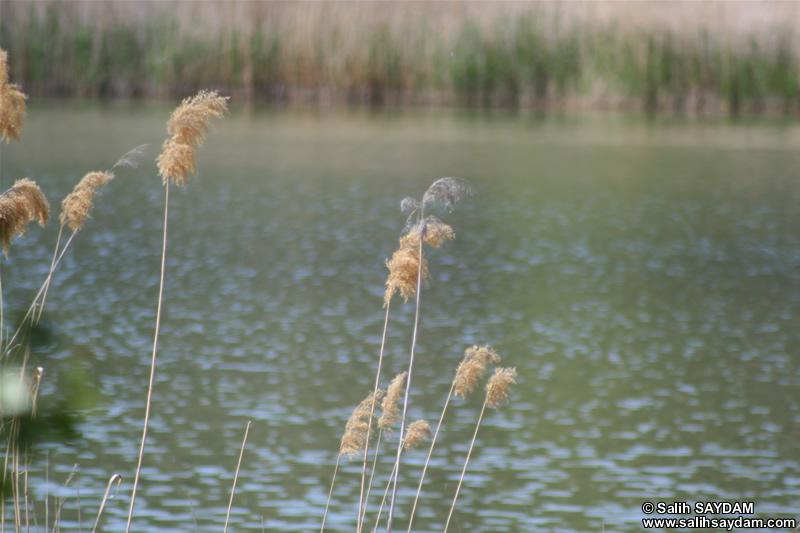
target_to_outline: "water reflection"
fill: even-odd
[[[446,217],[458,238],[431,256],[432,281],[423,294],[422,326],[411,416],[437,419],[457,363],[467,345],[491,342],[521,376],[511,405],[484,420],[459,504],[457,523],[462,531],[597,530],[639,531],[643,500],[754,500],[759,515],[791,514],[800,502],[796,454],[798,407],[797,335],[800,246],[796,176],[800,127],[778,123],[647,122],[620,116],[557,117],[548,119],[453,112],[323,112],[273,111],[234,115],[220,123],[199,156],[200,177],[171,198],[165,305],[151,434],[136,515],[140,529],[221,530],[244,426],[253,420],[231,520],[237,529],[314,531],[320,522],[344,422],[372,385],[382,325],[383,260],[391,255],[405,219],[398,208],[400,198],[420,195],[435,178],[451,174],[472,180],[480,193]],[[42,446],[30,478],[36,509],[42,515],[44,494],[66,494],[62,528],[77,527],[79,488],[83,526],[96,510],[108,479],[115,471],[126,477],[119,494],[105,509],[108,531],[123,528],[142,420],[157,291],[163,193],[153,165],[119,176],[98,200],[94,217],[68,254],[47,302],[55,339],[37,357],[49,371],[44,398],[64,395],[68,374],[77,366],[96,394],[78,446]],[[3,147],[3,181],[26,175],[39,182],[54,205],[86,171],[107,167],[132,146],[162,140],[168,107],[60,109],[50,106],[31,110],[22,144]],[[441,530],[482,402],[477,396],[453,403],[429,473],[414,530]],[[10,306],[25,306],[47,269],[55,227],[20,239],[2,271]],[[342,465],[329,530],[353,530],[360,480],[358,463]],[[411,306],[395,306],[389,330],[386,378],[405,369],[413,316]],[[425,454],[409,454],[400,494],[402,527]],[[377,467],[381,488],[392,466],[389,453]],[[81,468],[67,490],[60,487],[75,463]]]

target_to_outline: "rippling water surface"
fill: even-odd
[[[451,531],[641,531],[641,504],[649,501],[752,500],[760,517],[791,516],[800,508],[800,373],[800,128],[796,123],[645,119],[620,115],[535,117],[502,113],[243,110],[237,108],[217,125],[198,155],[200,174],[186,190],[171,190],[164,308],[150,434],[136,511],[136,530],[221,531],[245,426],[252,421],[231,518],[232,530],[318,531],[344,423],[373,385],[382,330],[385,268],[405,221],[398,204],[406,195],[419,197],[436,178],[455,175],[472,181],[479,193],[442,217],[455,228],[457,239],[429,255],[432,280],[423,290],[421,325],[410,416],[437,420],[462,351],[474,343],[490,343],[521,376],[508,407],[488,412],[479,432]],[[40,409],[77,394],[82,410],[79,441],[39,444],[28,481],[38,531],[53,522],[57,496],[65,496],[61,527],[90,529],[109,476],[119,472],[125,479],[103,514],[105,531],[124,531],[143,418],[158,289],[164,193],[154,165],[170,108],[54,103],[30,109],[21,143],[2,146],[2,188],[25,175],[40,183],[54,208],[86,171],[107,168],[132,146],[151,143],[147,159],[138,170],[123,169],[97,200],[93,218],[71,245],[46,301],[46,335],[32,355],[47,370]],[[427,479],[414,530],[442,531],[483,398],[452,401]],[[7,315],[24,310],[47,271],[57,230],[53,223],[18,240],[1,268]],[[353,531],[361,480],[359,462],[343,462],[332,501],[329,531]],[[406,368],[414,310],[395,299],[388,334],[384,381]],[[425,454],[415,450],[404,459],[397,524],[403,530]],[[392,464],[391,450],[381,455],[369,511],[372,521]],[[75,464],[79,468],[66,489],[63,484]]]

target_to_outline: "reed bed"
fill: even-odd
[[[800,7],[784,2],[736,3],[663,3],[656,7],[614,2],[572,3],[454,3],[416,2],[411,6],[398,2],[358,3],[203,2],[201,6],[186,2],[36,2],[13,0],[0,4],[0,46],[11,52],[17,81],[34,96],[128,97],[183,97],[209,86],[244,99],[263,101],[504,106],[619,108],[687,112],[796,113],[800,108],[799,82],[800,40],[797,24]]]

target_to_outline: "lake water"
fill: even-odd
[[[245,426],[252,421],[231,516],[231,531],[318,531],[345,421],[373,386],[384,316],[382,301],[385,267],[405,221],[398,204],[406,196],[418,197],[440,176],[470,179],[478,192],[451,212],[438,212],[457,232],[457,240],[429,253],[431,281],[424,289],[410,416],[436,422],[465,347],[490,343],[520,375],[508,406],[486,412],[450,530],[468,532],[567,531],[641,531],[644,501],[753,501],[758,517],[796,517],[800,496],[800,124],[779,120],[649,119],[621,114],[540,116],[502,112],[238,109],[233,114],[217,124],[198,154],[199,175],[186,190],[171,189],[164,307],[150,432],[133,525],[136,531],[221,531]],[[46,371],[39,407],[45,412],[69,396],[81,402],[80,440],[38,444],[31,469],[32,530],[52,528],[57,496],[63,497],[62,529],[91,528],[108,479],[116,472],[125,478],[104,512],[103,530],[123,532],[141,435],[158,291],[164,192],[154,164],[171,107],[55,102],[31,106],[21,142],[2,146],[2,186],[26,175],[41,184],[57,216],[61,199],[87,171],[106,169],[134,145],[151,144],[140,169],[119,169],[57,271],[45,311],[46,334],[31,355]],[[442,531],[483,398],[478,394],[451,402],[413,526],[416,531]],[[47,272],[58,227],[55,218],[45,230],[34,227],[14,244],[1,269],[7,317],[24,310]],[[360,462],[342,461],[326,530],[354,532],[360,482]],[[407,367],[414,306],[393,301],[383,383]],[[396,524],[403,532],[425,454],[418,450],[404,456]],[[375,493],[382,492],[391,469],[396,433],[379,461]],[[62,486],[76,463],[79,467],[66,489]],[[371,525],[379,499],[370,499]]]

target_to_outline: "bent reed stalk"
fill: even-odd
[[[496,364],[500,362],[500,358],[496,351],[488,345],[480,347],[476,345],[465,351],[464,358],[457,368],[455,377],[452,382],[430,446],[420,479],[411,512],[409,516],[408,533],[411,533],[413,521],[419,498],[435,444],[441,428],[450,400],[454,393],[464,399],[471,393],[488,368],[488,364]]]
[[[412,198],[406,198],[401,203],[401,211],[411,210],[406,226],[413,220],[414,215],[418,212],[416,224],[412,225],[408,234],[404,239],[410,238],[411,242],[418,241],[417,262],[415,314],[409,362],[409,367],[405,391],[400,431],[401,438],[398,443],[395,472],[390,505],[387,520],[387,533],[391,533],[391,529],[395,506],[405,425],[408,406],[419,327],[421,285],[425,263],[423,243],[427,242],[436,249],[444,240],[451,239],[455,236],[451,228],[434,217],[425,218],[424,213],[426,205],[443,204],[451,210],[463,198],[473,193],[473,187],[464,179],[447,177],[435,181],[425,193],[419,202]]]
[[[226,517],[223,533],[227,533],[232,507],[236,486],[240,470],[249,431],[252,422],[248,421],[245,432],[236,469],[235,473],[228,507]]]
[[[142,437],[132,492],[126,528],[126,533],[130,532],[146,442],[153,392],[162,307],[165,273],[169,196],[169,188],[170,182],[182,187],[187,186],[189,174],[197,174],[194,151],[204,140],[204,135],[210,128],[210,118],[222,118],[227,111],[227,97],[218,96],[216,92],[210,92],[203,90],[193,97],[185,99],[173,112],[168,120],[167,127],[170,136],[163,145],[163,151],[156,160],[165,189],[164,226],[158,300],[150,373],[146,402]]]
[[[444,529],[444,533],[447,533],[448,528],[452,518],[456,504],[464,479],[468,464],[487,405],[493,408],[497,409],[508,400],[508,396],[511,385],[516,384],[517,373],[515,368],[498,368],[488,382],[486,386],[486,395],[476,426],[453,500]]]

